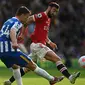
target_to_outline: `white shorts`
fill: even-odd
[[[41,43],[32,43],[30,46],[31,52],[32,53],[28,55],[35,61],[40,60],[45,57],[45,56],[48,51],[52,51],[50,48],[45,45]]]

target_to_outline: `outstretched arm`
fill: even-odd
[[[20,36],[22,40],[24,37],[24,35],[25,31],[29,24],[33,23],[34,21],[35,23],[34,16],[33,14],[31,17],[30,15],[28,19],[27,19],[26,23],[23,23],[22,32]]]
[[[27,30],[28,25],[34,22],[34,20],[33,16],[31,16],[27,19],[26,23],[23,23],[23,25],[21,33],[19,37],[21,40],[24,39],[24,35],[26,28]]]
[[[29,17],[27,20],[27,24],[31,24],[31,23],[35,22],[34,15],[30,16]]]

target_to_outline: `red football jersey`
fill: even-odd
[[[43,12],[33,15],[35,22],[35,29],[33,33],[32,33],[30,37],[31,37],[32,42],[37,43],[41,43],[46,44],[46,41],[48,34],[50,23],[50,18],[48,18],[47,14],[44,12]]]

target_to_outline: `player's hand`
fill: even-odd
[[[57,45],[55,43],[51,42],[50,41],[50,45],[53,49],[53,50],[57,49]]]
[[[19,48],[18,47],[18,44],[16,43],[12,43],[12,47],[15,49]]]

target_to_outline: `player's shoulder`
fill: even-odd
[[[17,17],[13,17],[9,20],[13,22],[21,23],[19,19]]]
[[[46,12],[41,12],[37,14],[40,16],[46,15]]]
[[[9,23],[10,24],[14,24],[15,22],[20,23],[21,23],[17,18],[13,17],[11,18],[9,18],[5,23],[5,24]]]
[[[45,12],[41,12],[34,15],[36,16],[34,17],[38,18],[42,18],[47,16]]]
[[[9,19],[8,18],[8,23],[11,27],[14,26],[18,28],[18,27],[22,27],[22,23],[20,22],[18,18],[14,17],[13,17]]]

